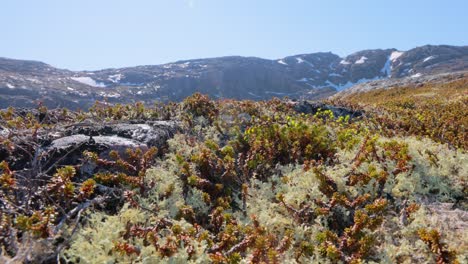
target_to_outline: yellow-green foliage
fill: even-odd
[[[274,100],[263,102],[225,100],[213,101],[198,93],[179,104],[159,105],[151,109],[139,104],[128,106],[105,106],[97,104],[89,113],[81,113],[80,117],[100,120],[159,119],[174,119],[182,122],[185,131],[173,137],[166,152],[129,150],[125,159],[113,151],[109,160],[99,159],[95,153],[86,152],[83,160],[97,164],[101,171],[91,179],[77,181],[73,167],[62,167],[43,184],[52,200],[44,204],[50,207],[23,214],[0,214],[0,243],[7,246],[10,229],[22,234],[31,233],[36,237],[66,242],[60,252],[60,259],[72,263],[450,263],[467,263],[467,228],[462,217],[466,217],[467,204],[468,156],[466,152],[465,119],[460,117],[453,125],[448,121],[465,112],[466,96],[441,96],[435,110],[442,113],[440,121],[429,110],[431,101],[414,101],[414,92],[404,88],[392,91],[379,91],[364,95],[362,103],[377,97],[369,118],[335,117],[331,111],[320,111],[313,115],[297,114],[288,101]],[[1,194],[7,204],[14,206],[18,178],[6,163],[1,163]],[[11,110],[1,114],[14,126],[18,125]],[[356,96],[342,104],[358,104]],[[74,209],[77,204],[90,206],[78,211]],[[10,250],[0,252],[13,257],[15,253]],[[460,90],[456,83],[446,89]],[[58,233],[54,230],[61,225],[65,227]],[[435,129],[435,134],[430,134],[426,128]],[[418,93],[433,88],[423,87]],[[428,125],[423,130],[418,122]],[[63,219],[70,214],[61,224],[56,218]]]
[[[74,260],[85,253],[102,261],[169,262],[178,259],[182,262],[228,262],[238,258],[246,260],[261,259],[271,262],[304,263],[345,260],[349,262],[368,257],[377,262],[395,263],[399,261],[408,262],[429,261],[437,258],[418,236],[418,230],[427,223],[435,223],[435,217],[426,206],[408,216],[408,220],[402,222],[399,212],[386,214],[389,205],[407,208],[412,203],[422,204],[427,198],[441,202],[454,200],[462,191],[460,185],[453,183],[466,180],[466,168],[460,162],[468,158],[466,153],[453,151],[442,145],[427,140],[421,141],[415,138],[397,139],[400,150],[395,152],[395,141],[381,138],[365,144],[363,139],[353,150],[341,150],[336,154],[341,163],[322,167],[321,172],[337,185],[336,192],[349,198],[340,198],[336,194],[329,196],[319,189],[321,180],[313,170],[304,171],[304,165],[287,165],[277,167],[277,171],[265,180],[253,179],[248,184],[245,211],[241,210],[242,200],[241,190],[230,194],[233,207],[219,202],[207,202],[207,196],[195,186],[185,185],[179,174],[177,156],[171,154],[155,168],[148,172],[146,180],[157,183],[148,196],[139,198],[139,203],[145,210],[124,207],[116,216],[95,215],[64,254]],[[368,193],[374,198],[378,189],[378,181],[373,179],[362,185],[350,186],[346,178],[362,148],[363,144],[375,145],[378,155],[388,155],[389,159],[384,162],[365,159],[356,171],[365,172],[382,171],[386,165],[388,171],[394,171],[400,165],[389,157],[402,158],[404,154],[411,156],[411,172],[403,172],[392,178],[389,176],[383,191],[399,202],[382,199],[365,201],[355,215],[355,224],[349,223],[351,229],[342,234],[336,233],[331,221],[335,216],[317,212],[323,204],[312,202],[321,199],[325,204],[340,203],[340,199],[351,199]],[[166,239],[174,235],[174,230],[161,229],[158,233],[160,246],[147,245],[142,238],[124,239],[125,230],[128,223],[152,227],[162,219],[167,219],[188,232],[191,245],[177,243],[170,256],[164,256],[157,248],[167,243]],[[442,239],[451,251],[466,243],[466,237],[458,235],[456,230],[440,226]],[[361,246],[355,250],[357,256],[339,251],[339,241],[347,236],[353,238],[354,232],[359,232]],[[198,146],[186,146],[184,136],[177,136],[171,143],[171,150],[183,156],[203,150]],[[427,155],[418,152],[427,149],[445,157],[444,165],[436,166],[427,161]],[[139,254],[124,254],[114,249],[117,242],[124,242],[139,249]],[[336,209],[336,213],[344,213],[344,220],[352,207],[343,206]],[[284,237],[288,237],[288,248],[279,250],[278,246]],[[226,253],[239,245],[240,255]],[[367,225],[372,231],[360,230],[356,223]],[[440,188],[438,195],[431,194],[430,188]],[[464,257],[463,252],[456,251],[461,262]],[[216,229],[214,219],[221,223]],[[204,218],[212,224],[203,224]],[[184,195],[184,186],[189,189]],[[242,240],[255,235],[251,240]],[[189,254],[194,247],[196,253]],[[180,241],[175,234],[175,241]],[[445,238],[452,238],[447,243]],[[153,214],[146,209],[154,210]],[[214,218],[218,214],[221,218]]]
[[[468,146],[468,135],[467,131],[468,123],[468,78],[445,83],[427,83],[421,86],[415,87],[401,87],[389,89],[379,89],[366,92],[352,94],[333,99],[330,103],[348,106],[354,108],[366,110],[370,123],[387,135],[393,135],[396,133],[401,133],[405,135],[415,135],[426,136],[436,141],[449,144],[466,149]]]

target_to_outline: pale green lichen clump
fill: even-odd
[[[451,222],[442,221],[444,216],[423,205],[429,201],[443,203],[454,202],[458,196],[462,195],[467,173],[465,163],[468,158],[466,153],[451,150],[444,146],[425,139],[406,138],[398,140],[407,146],[412,159],[413,171],[400,174],[385,184],[385,192],[399,200],[408,203],[414,202],[421,205],[406,222],[401,220],[401,216],[391,212],[385,216],[380,227],[371,232],[375,237],[375,252],[369,262],[382,263],[407,263],[436,261],[427,247],[417,236],[417,231],[422,228],[438,228],[442,233],[449,248],[455,249],[460,253],[467,252],[467,234],[448,226],[462,220],[456,218],[456,211]],[[185,199],[183,193],[183,182],[177,175],[177,167],[174,156],[169,155],[154,168],[147,172],[147,181],[155,181],[155,186],[146,197],[139,197],[139,202],[143,207],[155,209],[155,214],[149,212],[124,206],[116,216],[107,216],[101,213],[92,214],[86,225],[79,233],[69,248],[64,253],[67,259],[88,263],[140,262],[145,263],[204,263],[213,261],[209,257],[210,243],[196,235],[190,239],[194,252],[190,257],[187,252],[187,245],[180,243],[172,256],[165,257],[152,245],[146,245],[142,239],[129,239],[132,245],[139,248],[140,253],[132,255],[122,254],[114,250],[114,243],[122,240],[122,235],[129,223],[149,226],[161,219],[171,219],[173,225],[179,225],[182,230],[195,229],[194,225],[182,219],[176,220],[181,207],[191,208],[195,213],[208,218],[211,210],[203,198],[203,191],[190,187]],[[281,193],[285,203],[294,208],[301,208],[301,204],[318,199],[328,199],[319,189],[320,182],[312,171],[304,171],[303,165],[277,166],[277,172],[265,180],[252,179],[249,184],[246,211],[230,208],[224,210],[223,214],[230,214],[243,229],[252,225],[252,215],[256,216],[256,220],[268,233],[281,239],[287,235],[291,237],[291,245],[297,245],[281,253],[279,260],[286,263],[307,263],[331,260],[321,253],[317,237],[322,232],[330,228],[325,216],[319,216],[308,222],[301,223],[277,198]],[[347,190],[355,196],[376,191],[375,181],[370,181],[367,185],[356,187],[347,186],[344,176],[350,169],[349,165],[359,150],[358,146],[351,151],[341,150],[337,154],[340,163],[326,167],[323,172],[336,182],[338,193]],[[184,136],[179,136],[171,141],[172,151],[184,155],[198,151],[198,148],[188,149],[184,142]],[[164,229],[158,232],[159,237],[158,245],[164,245],[171,232]],[[439,157],[438,165],[427,162],[426,149]],[[309,254],[298,255],[297,247],[305,243],[306,250],[310,250]],[[385,165],[391,172],[396,165],[386,161]],[[462,264],[467,260],[466,255],[459,254],[458,259]],[[236,204],[243,204],[239,195],[233,195]],[[246,261],[253,252],[248,250],[244,253]],[[390,141],[382,137],[377,144]],[[314,211],[319,207],[312,204],[309,210]],[[382,164],[373,163],[379,171]],[[364,172],[370,165],[362,167]],[[405,206],[399,203],[394,206]]]

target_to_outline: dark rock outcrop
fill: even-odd
[[[351,109],[343,107],[339,107],[325,104],[324,103],[304,101],[300,101],[295,103],[294,108],[297,112],[301,113],[314,115],[315,114],[320,111],[323,111],[328,110],[332,112],[335,117],[344,117],[349,116],[350,118],[354,118],[362,116],[365,113],[362,111],[355,111]]]
[[[70,135],[81,134],[89,136],[94,136],[95,140],[99,136],[116,136],[118,137],[137,141],[146,145],[149,147],[154,147],[161,148],[165,146],[165,142],[178,130],[178,123],[171,121],[149,121],[151,122],[137,123],[120,123],[104,125],[86,125],[73,127],[66,131],[65,134]]]
[[[173,137],[180,129],[177,122],[171,121],[151,121],[136,124],[126,123],[102,124],[91,123],[70,125],[66,127],[57,127],[52,131],[39,133],[37,137],[33,138],[29,136],[13,138],[14,142],[18,147],[15,154],[10,156],[4,147],[0,147],[0,159],[8,162],[13,169],[18,170],[28,170],[32,168],[42,171],[49,171],[61,166],[68,165],[79,165],[83,159],[83,152],[88,151],[97,153],[101,159],[110,159],[109,155],[110,151],[117,151],[122,157],[126,157],[126,149],[140,149],[145,151],[152,147],[158,148],[162,154],[167,146],[167,140]],[[1,135],[7,136],[8,132],[4,130],[0,130]]]

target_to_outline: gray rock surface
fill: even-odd
[[[420,86],[424,84],[431,83],[445,83],[468,78],[468,71],[461,71],[463,72],[445,73],[437,74],[425,76],[412,77],[408,77],[395,79],[390,79],[374,81],[356,85],[349,89],[340,92],[332,96],[337,98],[343,96],[355,93],[364,92],[376,89],[388,89],[396,87],[415,86]]]
[[[167,140],[174,136],[180,129],[178,123],[173,121],[151,121],[134,124],[121,122],[109,124],[81,123],[64,127],[58,126],[52,131],[40,133],[36,139],[28,137],[24,137],[15,138],[19,147],[14,155],[8,155],[6,150],[0,146],[0,159],[8,162],[13,169],[17,170],[26,169],[29,167],[39,167],[44,171],[54,167],[66,165],[76,165],[81,163],[84,151],[89,151],[97,153],[101,158],[108,159],[110,151],[117,151],[122,157],[126,157],[126,149],[138,149],[145,151],[152,147],[157,147],[161,154],[167,146]],[[25,152],[21,149],[27,149],[31,152]]]

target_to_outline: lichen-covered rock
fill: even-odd
[[[82,134],[89,136],[110,136],[114,135],[120,137],[135,140],[150,147],[154,146],[159,148],[164,147],[166,141],[174,135],[179,129],[178,123],[173,121],[147,121],[149,122],[135,123],[124,123],[106,124],[102,125],[96,124],[84,125],[72,127],[64,133],[68,135]]]
[[[46,170],[52,167],[67,165],[78,165],[81,161],[83,152],[86,151],[97,153],[100,158],[109,159],[109,155],[110,151],[117,151],[121,156],[125,156],[126,149],[139,149],[145,151],[152,147],[162,150],[167,147],[167,140],[173,137],[180,130],[178,122],[172,121],[146,121],[144,121],[134,123],[127,122],[125,123],[100,124],[95,122],[84,122],[66,126],[58,126],[49,131],[45,130],[38,131],[35,137],[28,135],[29,130],[19,131],[15,131],[16,135],[24,133],[26,137],[17,137],[12,139],[14,144],[18,146],[14,151],[14,155],[9,155],[5,147],[0,147],[0,159],[7,161],[14,170],[20,170],[36,166]],[[0,133],[0,137],[7,138],[9,133],[8,129],[3,129]]]
[[[38,149],[41,157],[42,164],[49,164],[50,166],[67,165],[74,165],[79,163],[82,157],[84,151],[90,151],[98,154],[100,158],[109,159],[109,155],[110,151],[115,151],[121,156],[125,156],[126,149],[139,149],[146,151],[153,146],[160,149],[166,148],[166,141],[172,137],[178,130],[178,126],[176,122],[166,121],[153,121],[151,122],[138,124],[124,123],[119,123],[107,125],[101,125],[87,124],[84,126],[71,127],[60,133],[56,133],[50,136],[57,138]]]
[[[77,164],[82,155],[83,151],[89,151],[99,153],[101,157],[108,158],[109,152],[113,150],[118,152],[120,154],[124,154],[127,149],[134,149],[139,148],[143,150],[147,150],[149,145],[135,140],[114,135],[112,136],[88,136],[81,134],[77,135],[67,136],[55,140],[48,146],[40,150],[43,153],[40,155],[50,162],[52,160],[60,160],[60,164]]]

